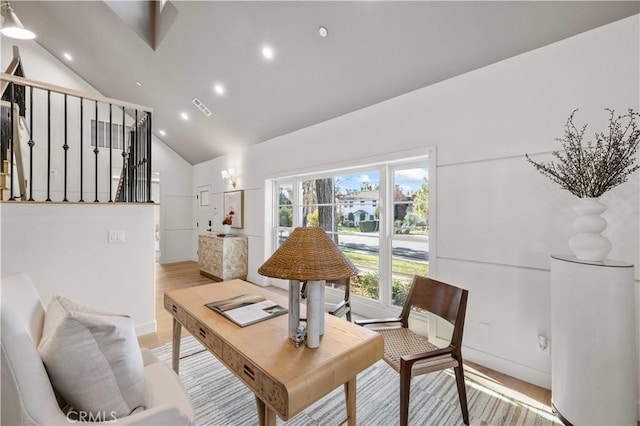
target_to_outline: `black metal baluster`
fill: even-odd
[[[50,197],[51,165],[51,107],[51,91],[47,89],[47,197],[46,201],[52,201]]]
[[[133,181],[134,189],[132,198],[132,202],[138,202],[138,175],[139,153],[139,131],[138,112],[136,109],[135,114],[135,123],[134,130],[135,128],[134,139],[135,152],[134,159]]]
[[[122,145],[123,149],[122,154],[123,165],[122,163],[122,170],[120,178],[121,185],[120,190],[120,198],[123,198],[118,201],[127,201],[127,174],[126,159],[127,155],[126,142],[126,114],[124,105],[122,108]]]
[[[95,157],[95,198],[94,202],[99,202],[98,195],[98,156],[99,152],[98,143],[98,102],[96,99],[95,104],[95,130],[96,128],[95,135],[95,147],[94,151]]]
[[[80,195],[79,202],[84,202],[83,197],[83,118],[84,102],[84,98],[80,96],[80,189]]]
[[[139,202],[146,202],[147,199],[146,194],[146,160],[147,156],[146,143],[146,121],[143,115],[142,122],[140,131],[141,135],[141,150],[142,154],[141,161],[141,172],[140,170],[141,180],[140,197]]]
[[[147,177],[148,181],[147,185],[148,197],[147,202],[152,203],[154,202],[152,198],[151,189],[152,191],[152,116],[151,112],[147,112],[147,152]]]
[[[67,184],[68,162],[68,151],[69,147],[68,142],[68,109],[67,94],[64,94],[64,143],[63,147],[64,151],[64,193],[63,202],[68,202],[67,195]]]
[[[137,202],[140,202],[145,198],[143,193],[145,185],[144,184],[144,174],[145,144],[143,128],[144,128],[144,117],[141,117],[140,122],[138,129],[140,154],[139,158],[138,167],[138,184],[139,182],[138,191]]]
[[[129,156],[127,162],[128,172],[127,181],[129,186],[128,189],[128,202],[134,202],[134,184],[133,180],[134,176],[134,170],[135,148],[135,128],[133,125],[130,134],[130,149]]]
[[[33,147],[35,143],[33,139],[33,86],[30,86],[30,103],[29,107],[30,121],[29,127],[30,137],[28,144],[30,152],[30,160],[29,183],[29,201],[34,201],[33,196]]]
[[[140,132],[141,146],[141,159],[140,164],[141,168],[140,173],[140,181],[141,185],[140,190],[140,195],[139,202],[143,202],[146,201],[146,197],[145,193],[146,189],[146,182],[145,178],[146,172],[146,134],[145,129],[146,123],[144,115],[141,120]]]
[[[14,83],[10,83],[10,95],[11,99],[10,108],[10,122],[11,128],[9,133],[10,135],[9,151],[10,151],[8,162],[10,177],[10,194],[9,201],[15,201],[14,192],[14,172],[13,168],[14,144],[14,136],[15,118],[14,114],[15,94],[15,87]]]
[[[139,184],[140,182],[138,202],[145,201],[144,188],[145,190],[145,182],[144,178],[146,167],[145,169],[146,149],[145,151],[146,142],[144,130],[145,123],[144,122],[144,116],[141,120],[141,124],[139,129],[140,141],[140,157],[139,168],[140,166],[139,175]]]
[[[109,171],[108,175],[109,183],[109,203],[113,202],[112,191],[112,180],[113,182],[112,173],[112,155],[113,145],[112,147],[113,141],[112,128],[113,124],[112,117],[112,104],[109,104]]]

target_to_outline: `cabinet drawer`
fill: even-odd
[[[220,239],[209,239],[210,243],[209,249],[215,251],[221,252],[223,248],[223,241]]]
[[[226,366],[230,369],[264,401],[269,405],[285,420],[289,417],[286,411],[287,403],[287,393],[284,387],[263,372],[249,360],[228,345],[223,344],[223,355],[222,359]]]
[[[220,358],[222,356],[223,348],[223,344],[221,339],[213,333],[212,333],[200,325],[201,324],[189,315],[187,318],[187,330],[209,349],[213,353]]]
[[[182,325],[186,326],[187,315],[183,309],[176,305],[169,299],[165,295],[164,301],[164,305],[165,309],[173,315]]]

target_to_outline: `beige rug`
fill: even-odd
[[[180,376],[193,402],[199,426],[242,426],[258,424],[254,394],[209,352],[191,337],[183,338],[181,347]],[[467,392],[471,425],[547,425],[560,424],[547,407],[532,400],[509,397],[490,389],[484,384],[482,377],[467,373]],[[463,425],[453,372],[443,371],[416,377],[412,382],[409,421],[410,425]],[[357,425],[367,425],[393,426],[398,424],[399,396],[399,375],[381,360],[357,376]],[[323,425],[336,425],[346,417],[343,388],[340,387],[287,422],[278,419],[278,424],[292,426]],[[167,364],[171,364],[171,344],[154,349],[155,354]]]

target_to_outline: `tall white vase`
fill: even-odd
[[[600,234],[607,226],[606,220],[600,216],[606,210],[606,206],[600,202],[597,198],[580,198],[578,202],[572,208],[577,215],[573,223],[573,228],[576,233],[569,239],[569,247],[577,258],[581,260],[592,261],[602,261],[610,251],[612,246],[611,242]]]

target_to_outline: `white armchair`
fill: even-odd
[[[46,371],[37,349],[42,333],[45,311],[34,285],[26,274],[22,273],[2,278],[0,283],[1,293],[1,405],[0,424],[9,426],[28,425],[68,425],[73,423],[60,409]],[[102,423],[88,422],[82,424],[96,424],[172,426],[193,424],[195,416],[191,402],[179,379],[169,367],[160,361],[148,350],[142,350],[147,401],[146,409],[124,417]]]

